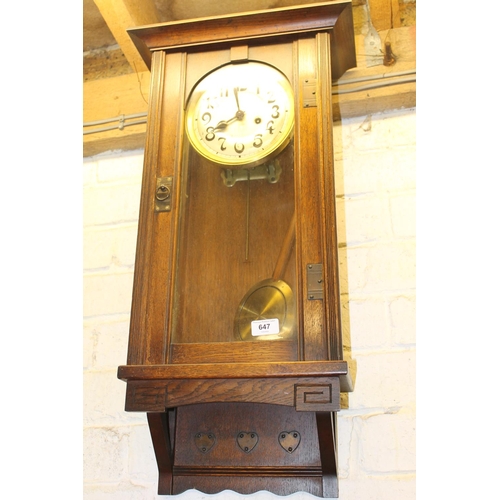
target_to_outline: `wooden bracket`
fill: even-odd
[[[172,494],[173,480],[173,443],[171,437],[173,434],[173,410],[167,412],[157,413],[147,413],[147,418],[159,472],[158,494]]]
[[[323,497],[338,498],[339,493],[338,482],[337,427],[336,413],[326,412],[316,412],[316,418],[322,468]]]
[[[166,412],[148,413],[148,420],[159,472],[158,494],[163,495],[175,495],[192,488],[212,495],[228,488],[243,494],[250,494],[265,489],[277,495],[288,495],[300,490],[319,497],[338,498],[337,455],[337,441],[335,412],[296,412],[293,408],[276,405],[244,403],[210,403],[199,405],[191,405]],[[174,442],[182,445],[174,447]]]

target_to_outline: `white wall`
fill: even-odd
[[[338,414],[339,434],[340,500],[409,500],[415,498],[415,282],[415,196],[416,180],[415,155],[416,116],[414,109],[345,120],[335,128],[336,181],[342,285],[345,358],[352,359],[355,376],[355,391],[342,398],[346,408]],[[116,378],[117,365],[126,363],[128,331],[142,166],[142,151],[125,154],[110,154],[88,159],[84,163],[84,494],[85,500],[143,500],[157,498],[157,469],[145,415],[124,412],[125,384]],[[188,500],[207,497],[199,492],[189,491],[179,496]],[[240,497],[228,491],[217,495],[223,500]],[[262,492],[252,496],[260,500],[275,496]],[[293,498],[313,498],[299,492]]]

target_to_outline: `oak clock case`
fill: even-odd
[[[129,34],[152,71],[127,364],[118,368],[118,377],[127,383],[125,410],[146,412],[158,468],[158,493],[177,494],[192,488],[211,494],[230,489],[246,495],[263,489],[283,496],[301,491],[324,497],[338,497],[336,412],[340,410],[340,393],[354,390],[347,363],[343,360],[333,174],[331,82],[355,64],[351,2],[337,1],[135,28]]]

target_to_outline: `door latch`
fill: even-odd
[[[157,178],[155,194],[155,212],[170,212],[172,207],[172,194],[173,176]]]

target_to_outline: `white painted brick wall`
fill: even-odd
[[[352,361],[356,390],[342,398],[345,409],[338,414],[339,436],[340,500],[409,500],[415,498],[415,399],[415,303],[415,227],[415,140],[416,116],[413,109],[346,120],[335,128],[336,182],[341,266],[345,357]],[[84,495],[86,500],[144,500],[157,498],[157,470],[145,414],[124,412],[125,384],[116,378],[117,366],[126,362],[129,320],[142,166],[142,151],[125,154],[105,155],[84,161]],[[191,490],[179,496],[187,500],[202,500],[206,495]],[[265,491],[250,496],[257,500],[268,500],[275,497]],[[215,495],[224,500],[242,498],[231,491]],[[313,497],[299,492],[292,497],[298,500]]]

